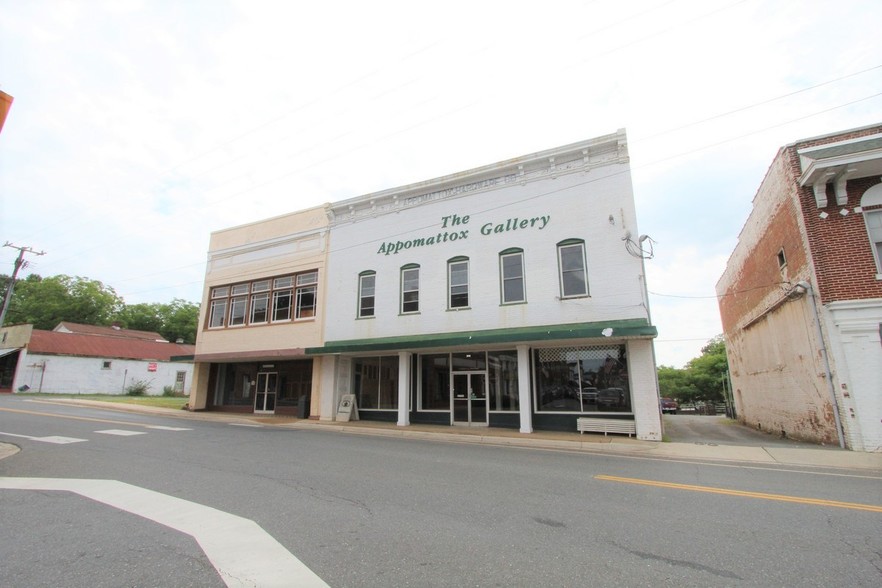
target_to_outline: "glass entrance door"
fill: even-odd
[[[259,372],[257,376],[255,394],[255,400],[254,413],[273,413],[275,408],[278,378],[278,374],[274,372]]]
[[[484,372],[471,372],[467,373],[454,373],[452,391],[452,424],[466,426],[488,426],[487,418],[488,414],[487,405],[486,377]]]

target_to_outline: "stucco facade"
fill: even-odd
[[[781,149],[773,161],[753,201],[753,208],[717,286],[737,415],[746,424],[789,437],[865,451],[882,451],[882,395],[878,394],[882,376],[882,346],[879,339],[882,320],[882,234],[874,227],[882,221],[882,126],[876,125],[796,142]]]
[[[321,358],[305,357],[304,349],[322,343],[324,296],[328,288],[324,287],[328,232],[328,218],[324,207],[317,207],[211,233],[203,299],[201,305],[196,347],[194,383],[190,409],[220,408],[230,410],[269,412],[296,412],[307,406],[317,407],[318,389],[313,386],[312,372],[321,364]]]

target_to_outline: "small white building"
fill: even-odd
[[[97,327],[62,322],[54,331],[33,330],[32,325],[16,325],[0,329],[0,391],[7,392],[22,391],[67,394],[125,394],[131,385],[141,383],[147,386],[146,394],[161,395],[167,387],[177,394],[189,395],[192,376],[194,346],[165,341],[158,334],[107,327]]]

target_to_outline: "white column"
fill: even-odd
[[[530,369],[530,358],[529,347],[526,345],[517,345],[518,365],[519,402],[520,422],[520,433],[533,433],[532,420]]]
[[[398,417],[397,426],[409,426],[409,407],[408,403],[411,377],[411,362],[412,352],[399,352],[398,396]]]
[[[336,388],[337,380],[336,376],[339,360],[339,356],[323,356],[320,365],[319,376],[320,380],[319,399],[319,419],[322,421],[331,421],[335,420],[337,400],[337,392]]]

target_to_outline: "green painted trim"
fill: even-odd
[[[492,344],[504,344],[577,339],[607,339],[602,330],[609,328],[613,330],[610,336],[617,339],[625,337],[655,338],[658,334],[655,326],[649,325],[645,319],[626,320],[503,329],[382,338],[329,341],[322,347],[305,348],[305,355],[389,351],[436,347],[447,347]]]

